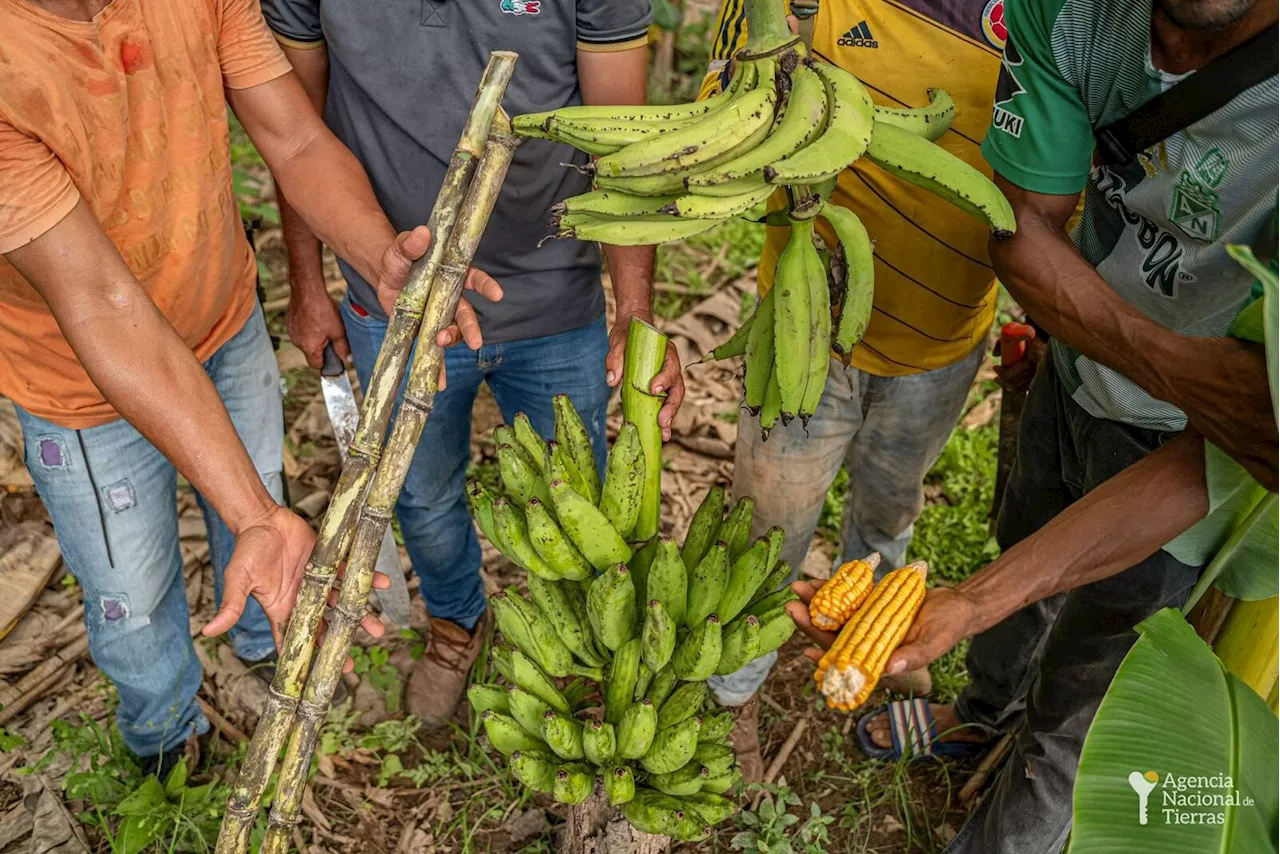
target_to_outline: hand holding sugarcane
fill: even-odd
[[[383,254],[379,279],[375,285],[380,303],[390,315],[408,280],[413,263],[426,255],[431,246],[432,236],[429,228],[424,225],[407,232],[401,232]],[[459,300],[453,323],[437,333],[436,342],[442,349],[464,340],[471,349],[477,350],[484,344],[475,309],[465,300]],[[492,301],[501,301],[503,294],[502,288],[495,279],[477,268],[470,268],[464,280],[463,288],[477,293]],[[440,390],[446,387],[445,370],[442,362],[439,384]]]

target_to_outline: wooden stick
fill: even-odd
[[[242,731],[217,711],[212,705],[202,698],[197,698],[203,712],[209,720],[223,735],[236,744],[249,741],[249,736]]]
[[[11,687],[5,686],[0,695],[0,702],[4,705],[0,711],[0,725],[6,723],[41,697],[48,688],[55,684],[64,669],[75,664],[88,650],[88,640],[86,635],[79,638],[67,647],[51,655],[35,668],[26,674]]]
[[[770,785],[775,781],[806,730],[809,723],[809,717],[804,717],[799,720],[773,760],[767,769],[763,782]],[[764,793],[759,791],[753,801],[752,809],[756,808]]]
[[[973,775],[965,784],[959,792],[959,799],[962,804],[966,805],[971,801],[990,775],[992,771],[1003,759],[1011,749],[1013,742],[1013,736],[1006,734],[1000,740],[984,757]]]
[[[332,579],[350,544],[357,513],[380,460],[394,402],[415,341],[421,336],[424,349],[435,349],[436,325],[429,324],[424,335],[418,336],[429,295],[438,290],[432,286],[441,270],[461,204],[470,188],[517,57],[511,52],[492,52],[465,127],[427,224],[432,232],[432,246],[411,268],[405,287],[399,294],[363,400],[358,428],[320,529],[282,646],[270,694],[228,802],[216,847],[216,854],[245,854],[262,796],[294,719],[313,652],[315,639]]]

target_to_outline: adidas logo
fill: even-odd
[[[878,41],[874,39],[865,20],[849,30],[837,40],[840,47],[862,47],[875,49],[879,47]]]

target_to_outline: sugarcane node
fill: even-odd
[[[293,712],[301,701],[301,698],[290,696],[282,692],[273,685],[269,685],[268,690],[269,700],[275,700],[281,708]]]

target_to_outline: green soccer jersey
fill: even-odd
[[[984,157],[1011,183],[1035,193],[1067,195],[1086,190],[1082,217],[1072,237],[1080,251],[1119,295],[1166,328],[1190,335],[1224,336],[1250,292],[1253,278],[1228,257],[1226,244],[1255,244],[1276,203],[1278,148],[1276,76],[1247,90],[1219,110],[1140,155],[1137,162],[1124,167],[1093,166],[1093,129],[1121,118],[1182,78],[1153,68],[1150,49],[1151,3],[1098,0],[1005,0],[1005,20],[1009,30],[990,128],[983,144]],[[1174,406],[1151,397],[1125,376],[1085,357],[1055,339],[1053,357],[1060,379],[1076,401],[1092,415],[1147,428],[1175,431],[1185,427],[1186,416]]]

